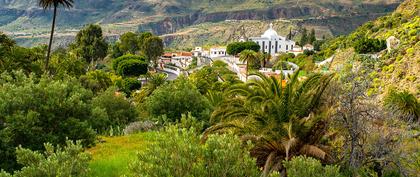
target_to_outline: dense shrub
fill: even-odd
[[[331,165],[323,166],[320,162],[320,161],[313,158],[309,157],[298,156],[293,158],[289,161],[284,161],[284,165],[286,169],[288,177],[339,177],[344,176],[339,173],[339,167],[337,166],[329,166]]]
[[[152,117],[166,115],[168,119],[174,121],[178,119],[181,115],[186,113],[191,112],[192,116],[196,117],[201,120],[203,120],[208,117],[209,111],[209,105],[205,97],[201,95],[197,88],[186,78],[180,77],[175,81],[171,83],[166,84],[159,87],[147,98],[144,105],[146,109]]]
[[[112,67],[114,71],[118,71],[117,70],[119,66],[120,62],[127,60],[133,60],[131,59],[142,61],[146,61],[146,60],[145,56],[139,55],[137,55],[127,54],[112,60]]]
[[[74,144],[72,141],[67,141],[67,144],[64,148],[59,146],[55,147],[48,143],[44,145],[46,150],[44,154],[20,147],[16,149],[17,160],[20,164],[24,166],[21,171],[15,171],[13,175],[4,172],[0,172],[0,177],[47,177],[45,176],[54,177],[62,177],[77,176],[79,177],[88,176],[89,168],[89,164],[88,163],[91,158],[89,154],[84,152],[83,147],[78,143]]]
[[[111,86],[112,86],[112,82],[110,73],[105,72],[101,70],[97,70],[86,73],[86,75],[82,75],[79,79],[82,85],[86,88],[91,90],[95,93],[106,90],[107,89]]]
[[[96,97],[92,100],[93,118],[89,121],[93,128],[97,130],[98,132],[102,133],[107,130],[111,127],[125,127],[127,124],[136,120],[138,115],[135,108],[124,96],[116,94],[116,89],[111,88]]]
[[[121,90],[129,96],[131,95],[132,91],[137,90],[139,90],[142,86],[141,81],[140,81],[136,78],[125,78],[122,82],[122,86]]]
[[[152,177],[171,176],[245,176],[249,177],[260,176],[259,171],[255,164],[255,160],[251,158],[248,151],[249,145],[244,148],[239,138],[231,135],[211,135],[208,139],[205,144],[200,143],[200,138],[193,129],[187,129],[174,126],[170,126],[164,131],[158,133],[155,143],[150,146],[147,151],[139,154],[136,160],[130,166],[130,176],[148,176]]]
[[[381,51],[385,49],[386,47],[386,41],[384,40],[375,39],[371,39],[363,37],[364,38],[359,39],[354,43],[353,47],[354,47],[356,52],[363,54],[369,53],[373,53]]]
[[[126,77],[127,76],[139,76],[143,74],[146,74],[148,70],[148,64],[145,62],[140,60],[134,59],[127,59],[129,60],[124,60],[122,61],[118,64],[117,73],[122,76]]]
[[[240,53],[245,50],[252,50],[256,52],[257,52],[260,50],[260,46],[257,43],[250,41],[246,42],[236,42],[232,43],[227,46],[227,53],[230,55],[236,55]]]
[[[93,95],[90,91],[83,88],[76,79],[58,80],[54,80],[44,77],[38,80],[32,76],[27,77],[21,72],[16,72],[12,74],[1,74],[0,79],[0,154],[1,159],[0,164],[0,168],[16,168],[15,163],[13,150],[10,150],[20,145],[25,148],[29,148],[33,150],[43,150],[43,142],[50,142],[54,144],[64,144],[67,138],[71,140],[82,140],[82,144],[86,146],[94,144],[95,134],[88,123],[88,121],[91,117],[91,111],[89,103]]]

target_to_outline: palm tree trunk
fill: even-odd
[[[49,59],[50,59],[51,50],[53,39],[55,27],[57,12],[57,5],[54,5],[54,10],[52,26],[51,31],[49,44],[48,49],[46,61],[45,66],[45,71],[48,72]]]

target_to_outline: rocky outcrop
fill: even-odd
[[[146,23],[139,26],[139,31],[150,31],[159,35],[173,33],[182,28],[193,25],[208,22],[218,22],[228,20],[270,20],[283,18],[286,19],[292,19],[308,17],[326,17],[343,16],[339,13],[337,16],[337,12],[341,12],[343,15],[351,13],[355,11],[353,8],[359,8],[363,9],[368,8],[373,10],[368,12],[388,12],[394,10],[398,4],[370,5],[361,5],[357,7],[347,7],[342,5],[330,4],[326,4],[327,8],[320,6],[313,7],[305,6],[293,6],[289,7],[281,6],[276,6],[265,9],[259,9],[247,10],[224,12],[208,13],[201,11],[197,11],[187,15],[182,16],[168,17],[163,20],[155,22]],[[355,16],[359,14],[351,14]]]

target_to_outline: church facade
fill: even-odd
[[[277,33],[273,28],[273,24],[271,22],[269,29],[265,31],[263,35],[260,36],[262,37],[252,37],[248,39],[252,41],[253,41],[259,45],[260,47],[260,51],[264,53],[268,53],[269,54],[274,55],[281,52],[288,53],[286,52],[292,51],[295,45],[295,41],[289,40],[286,37],[280,36]]]

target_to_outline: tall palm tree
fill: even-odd
[[[245,50],[240,53],[239,61],[240,60],[242,62],[246,62],[246,74],[248,78],[249,63],[255,63],[259,61],[259,58],[256,52],[252,50]]]
[[[41,6],[44,10],[49,9],[52,7],[54,8],[54,11],[52,25],[51,31],[50,38],[47,55],[45,66],[46,71],[48,70],[48,66],[49,62],[53,38],[55,27],[57,13],[57,9],[60,5],[66,8],[70,8],[73,7],[74,0],[39,0],[39,6]]]
[[[264,168],[264,174],[268,175],[272,170],[283,171],[282,160],[288,160],[297,155],[305,155],[314,157],[323,160],[327,162],[332,160],[328,153],[328,149],[319,143],[325,132],[325,123],[322,114],[315,114],[320,105],[321,96],[333,75],[328,75],[314,74],[302,82],[298,81],[298,70],[289,80],[284,88],[281,82],[283,78],[279,80],[274,77],[268,77],[260,73],[252,74],[259,78],[246,83],[233,86],[228,92],[232,95],[214,111],[211,117],[212,120],[219,120],[219,123],[213,125],[204,132],[203,141],[209,133],[230,131],[234,131],[245,140],[251,140],[255,142],[256,146],[251,150],[251,154],[257,158],[258,165]]]

